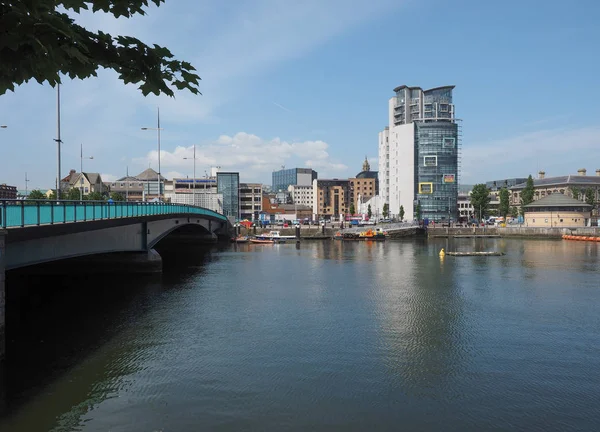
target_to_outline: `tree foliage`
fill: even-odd
[[[113,192],[110,194],[110,198],[114,201],[118,202],[125,201],[125,198],[123,194],[118,192]]]
[[[591,188],[587,188],[585,191],[585,202],[589,205],[594,206],[595,204],[595,194],[593,189]]]
[[[56,200],[56,191],[54,190],[53,189],[49,196],[49,199],[52,200]],[[67,199],[66,193],[63,191],[61,191],[60,194],[59,198],[60,200],[64,200]]]
[[[83,195],[81,189],[76,187],[72,187],[67,193],[66,199],[71,200],[79,200],[81,199]]]
[[[420,204],[417,204],[415,207],[414,212],[416,220],[420,220],[421,218],[421,208]]]
[[[371,206],[369,203],[367,210],[367,215],[369,219],[372,217],[372,211]]]
[[[574,199],[579,200],[580,196],[580,192],[579,188],[575,187],[570,187],[571,192],[572,196]]]
[[[489,206],[491,199],[489,192],[485,184],[475,184],[471,192],[470,199],[471,204],[474,209],[474,211],[478,218],[482,218],[489,214]]]
[[[133,37],[127,36],[115,36],[99,31],[91,31],[77,24],[69,14],[78,14],[83,10],[100,11],[111,14],[117,18],[145,14],[144,8],[151,3],[160,6],[165,0],[14,0],[0,3],[0,96],[8,90],[14,91],[14,87],[33,79],[41,84],[47,82],[53,86],[60,82],[60,74],[74,78],[82,79],[97,75],[97,71],[100,67],[114,70],[125,84],[131,83],[138,84],[143,95],[163,93],[173,97],[172,86],[179,90],[186,89],[198,95],[199,76],[194,73],[195,69],[189,62],[175,60],[173,54],[166,48],[155,44],[150,46]]]
[[[507,188],[504,187],[500,190],[499,195],[499,210],[500,216],[506,218],[510,211],[509,194],[509,192]]]
[[[103,201],[105,200],[105,196],[100,192],[94,191],[95,192],[90,192],[86,197],[86,199],[94,201]]]
[[[30,192],[27,198],[27,199],[36,200],[46,199],[47,198],[40,190],[36,189]]]
[[[533,179],[531,175],[529,175],[526,184],[525,188],[521,191],[521,213],[524,214],[524,206],[525,206],[533,202],[534,198],[534,184]]]
[[[399,217],[400,221],[403,221],[403,219],[405,215],[405,211],[403,205],[401,205],[399,209]]]
[[[384,203],[382,210],[382,215],[385,220],[388,217],[389,213],[389,205],[388,203]]]
[[[516,218],[519,216],[519,209],[515,206],[513,206],[510,211],[511,217]]]

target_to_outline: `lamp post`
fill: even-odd
[[[0,128],[5,129],[7,128],[7,125],[0,125]]]
[[[83,152],[83,148],[81,143],[80,148],[80,196],[80,200],[84,199],[83,198],[83,158],[84,160]],[[92,156],[88,156],[90,157],[85,157],[85,159],[89,159],[92,160],[95,158]]]
[[[28,183],[30,180],[28,179],[27,172],[25,174],[25,190],[26,194],[25,195],[27,199],[28,196]]]
[[[144,127],[140,128],[143,130],[157,130],[158,152],[158,172],[157,183],[158,187],[157,196],[160,200],[161,190],[161,181],[160,179],[161,175],[160,170],[161,172],[161,160],[160,139],[161,135],[160,118],[160,114],[159,107],[157,107],[157,128]]]
[[[182,158],[186,160],[193,159],[193,205],[196,206],[196,159],[196,154],[195,143],[193,146],[193,156],[192,158],[186,157]]]
[[[60,113],[60,83],[57,83],[57,138],[53,140],[57,143],[57,168],[56,191],[56,199],[60,201],[60,191],[61,187],[60,183],[61,179],[61,142],[62,144],[61,136]]]

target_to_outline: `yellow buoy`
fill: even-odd
[[[439,253],[440,258],[441,257],[444,257],[445,255],[445,253],[444,248],[442,248]]]

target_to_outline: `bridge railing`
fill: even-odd
[[[45,200],[0,200],[0,228],[9,228],[53,224],[59,224],[90,221],[148,216],[170,214],[188,214],[210,216],[225,221],[228,219],[224,215],[208,209],[182,204],[158,202],[125,202],[57,200],[53,201]]]

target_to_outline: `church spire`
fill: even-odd
[[[367,156],[365,156],[365,159],[363,163],[362,170],[363,171],[370,171],[370,165],[368,161]]]

